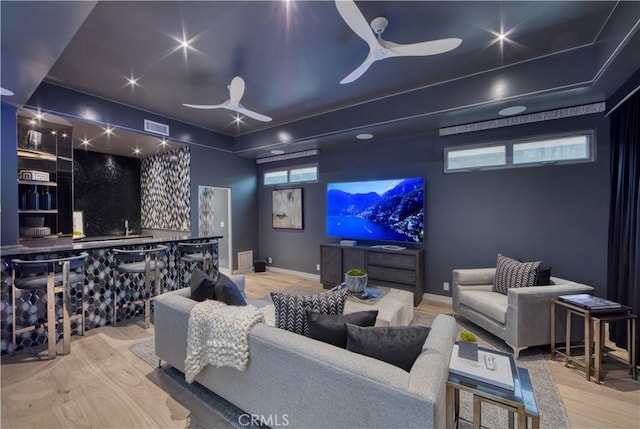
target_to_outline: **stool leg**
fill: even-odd
[[[48,355],[49,359],[54,359],[56,356],[56,325],[55,302],[54,279],[54,271],[48,274],[47,283],[47,309],[48,331]]]
[[[63,354],[66,355],[70,353],[70,338],[71,334],[70,325],[70,317],[69,313],[70,309],[69,294],[69,274],[70,264],[67,260],[63,265],[63,270],[62,297],[63,321]]]
[[[116,326],[117,318],[117,301],[118,297],[117,290],[117,284],[119,280],[119,271],[115,270],[112,272],[114,273],[113,278],[112,299],[113,303],[112,304],[113,308],[112,325],[114,327]]]
[[[150,255],[147,253],[145,257],[145,286],[144,309],[144,327],[145,329],[149,328],[150,324]]]
[[[85,320],[86,316],[85,315],[85,287],[84,280],[81,284],[81,290],[82,288],[81,297],[81,335],[84,336],[85,334],[85,327],[86,329]]]
[[[14,268],[12,275],[11,289],[12,305],[12,337],[13,353],[15,353],[16,349],[16,296],[17,290],[15,287],[15,270]]]

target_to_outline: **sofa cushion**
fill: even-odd
[[[493,291],[501,293],[506,295],[509,288],[528,287],[535,285],[540,261],[534,262],[520,262],[514,259],[498,254],[497,261],[495,278],[493,284]]]
[[[228,305],[241,306],[246,306],[247,303],[242,293],[236,285],[230,278],[223,274],[219,273],[217,282],[215,284],[215,299],[225,303]]]
[[[477,312],[482,314],[491,319],[504,325],[506,322],[506,316],[508,304],[508,300],[507,295],[490,291],[482,291],[473,290],[469,291],[459,291],[458,296],[459,303],[471,308]]]
[[[317,313],[328,314],[342,314],[348,290],[344,290],[330,291],[323,293],[312,295],[301,295],[289,294],[281,292],[272,292],[271,295],[275,308],[276,322],[276,327],[290,331],[305,336],[309,336],[306,310],[310,310]]]
[[[216,282],[209,276],[200,270],[196,269],[191,273],[190,286],[190,298],[196,301],[201,302],[207,299],[215,299],[215,290]]]
[[[374,326],[378,314],[378,310],[363,311],[346,314],[327,315],[307,310],[309,337],[342,348],[346,348],[347,342],[347,330],[345,324],[348,323],[359,326]]]
[[[347,350],[374,358],[391,364],[410,372],[415,361],[420,354],[431,328],[422,326],[399,326],[377,327],[362,327],[346,323],[347,333]]]

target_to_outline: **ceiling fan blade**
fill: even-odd
[[[183,103],[182,106],[198,109],[210,109],[227,108],[230,104],[230,100],[227,100],[227,101],[221,104],[215,105],[200,105]]]
[[[371,52],[362,64],[347,76],[339,82],[341,84],[345,84],[350,83],[354,81],[364,74],[368,69],[376,60],[372,58]]]
[[[384,40],[380,40],[380,44],[396,56],[421,56],[441,54],[452,50],[458,47],[462,43],[462,39],[458,38],[448,38],[446,39],[442,39],[410,44],[397,44]]]
[[[353,0],[335,0],[336,7],[345,22],[352,30],[355,33],[367,43],[372,50],[380,45],[370,26]]]
[[[241,77],[237,76],[232,79],[230,86],[229,87],[230,97],[229,104],[234,105],[238,104],[243,96],[245,91],[245,82]]]
[[[236,107],[231,109],[237,112],[262,122],[269,122],[273,119],[272,118],[262,114],[247,109],[240,104],[239,103]]]

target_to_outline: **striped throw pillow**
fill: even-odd
[[[520,262],[511,258],[498,254],[497,258],[496,273],[493,284],[493,291],[507,295],[509,288],[515,288],[535,286],[539,267],[542,261],[532,262]]]

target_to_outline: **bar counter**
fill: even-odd
[[[112,323],[113,305],[113,271],[116,265],[111,250],[117,248],[146,247],[159,244],[169,246],[164,260],[166,267],[160,272],[161,290],[165,292],[188,286],[191,272],[196,264],[180,264],[178,258],[178,242],[194,242],[215,241],[213,248],[213,271],[217,272],[219,265],[217,241],[222,235],[194,237],[187,235],[170,237],[132,236],[111,239],[101,236],[99,240],[84,239],[80,241],[46,247],[30,247],[19,245],[0,247],[0,273],[2,305],[0,310],[1,322],[1,353],[13,352],[12,333],[11,277],[9,269],[9,260],[16,258],[29,260],[72,256],[84,251],[90,254],[84,266],[86,278],[84,284],[73,287],[69,291],[72,315],[83,313],[81,299],[84,295],[84,305],[85,329],[89,330]],[[18,327],[46,321],[46,294],[43,289],[31,292],[23,291],[16,299]],[[144,275],[126,275],[119,277],[118,287],[120,304],[138,300],[144,291]],[[34,330],[20,335],[17,340],[17,350],[47,343],[47,328],[43,325]],[[142,305],[133,304],[119,311],[118,322],[143,315],[144,309]],[[81,326],[80,321],[74,321],[71,326],[72,334],[80,334]],[[56,311],[62,316],[61,306],[56,304]],[[58,337],[63,333],[59,328]],[[124,282],[128,287],[120,287]]]

